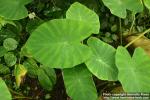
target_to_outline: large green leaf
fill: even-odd
[[[7,18],[5,19],[16,20],[21,19],[28,16],[28,12],[26,8],[25,9],[25,5],[32,1],[33,0],[12,0],[14,1],[10,0],[0,0],[0,16]]]
[[[125,18],[127,14],[126,11],[126,7],[124,3],[123,4],[123,0],[102,0],[105,6],[106,6],[110,9],[111,13],[119,17],[124,18]]]
[[[10,93],[4,81],[0,78],[0,98],[3,100],[12,100],[11,94]]]
[[[91,49],[93,53],[93,54],[90,58],[86,63],[87,66],[90,71],[96,76],[100,79],[104,80],[108,80],[112,81],[117,80],[118,71],[116,66],[115,63],[115,55],[116,51],[115,48],[114,48],[108,44],[96,38],[91,38],[88,40],[88,44]]]
[[[143,11],[143,7],[142,0],[102,0],[105,6],[106,6],[110,9],[111,13],[117,16],[122,18],[126,18],[127,12],[126,14],[126,9],[127,9],[134,12],[135,13],[142,12]]]
[[[91,35],[91,27],[90,27],[83,22],[82,21],[78,21],[66,19],[56,19],[47,22],[39,26],[31,35],[28,40],[26,45],[27,49],[31,52],[36,59],[44,65],[49,66],[51,66],[51,68],[67,68],[72,67],[79,64],[83,62],[89,58],[91,53],[88,47],[82,44],[81,45],[81,41]]]
[[[149,10],[150,8],[150,0],[143,0],[145,5]]]
[[[77,2],[76,2],[72,4],[68,10],[66,14],[66,18],[69,19],[78,20],[86,22],[86,23],[92,27],[92,32],[96,34],[100,33],[99,32],[100,26],[99,18],[97,14],[96,13],[85,6]]]
[[[117,48],[116,59],[116,64],[118,68],[119,71],[118,78],[121,83],[123,87],[126,92],[150,92],[150,76],[149,78],[150,74],[150,57],[146,54],[144,50],[140,48],[136,48],[132,57],[131,59],[131,57],[127,50],[123,47],[119,47]]]
[[[143,10],[143,5],[142,0],[124,0],[124,2],[126,6],[127,9],[136,13],[138,12],[142,12]]]
[[[64,69],[63,72],[63,76],[66,89],[68,95],[74,100],[97,100],[98,97],[97,96],[96,90],[92,77],[92,75],[87,69],[84,65],[79,65],[79,66],[72,68],[68,69]]]

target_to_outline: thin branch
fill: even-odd
[[[136,38],[130,42],[125,46],[125,48],[129,47],[129,46],[142,37],[147,33],[150,32],[150,28],[148,29],[142,33]]]

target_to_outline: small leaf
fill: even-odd
[[[12,20],[16,20],[21,19],[28,16],[28,12],[26,8],[25,9],[25,5],[32,1],[33,0],[13,0],[13,3],[12,0],[0,0],[0,16],[1,16],[7,19]]]
[[[38,79],[40,83],[41,86],[45,89],[50,91],[51,89],[52,91],[53,85],[53,84],[51,80],[50,80],[48,76],[44,71],[43,69],[38,69]]]
[[[96,90],[93,79],[92,80],[92,75],[87,69],[84,65],[79,65],[79,66],[72,68],[67,69],[63,69],[63,76],[66,89],[68,95],[74,100],[96,100],[98,99]]]
[[[12,100],[12,97],[4,81],[0,78],[0,98],[3,100]]]
[[[10,67],[16,64],[17,59],[15,55],[13,53],[9,52],[4,55],[4,59],[7,65]]]
[[[10,73],[10,70],[7,66],[0,64],[0,75],[3,74],[4,75]]]
[[[117,80],[118,71],[116,66],[115,63],[115,55],[116,51],[115,48],[114,48],[108,44],[96,38],[90,38],[87,43],[88,43],[88,44],[91,49],[93,54],[92,55],[87,61],[86,64],[88,69],[96,76],[100,79],[105,80],[113,81]]]
[[[119,47],[117,48],[116,59],[116,64],[119,71],[118,78],[122,85],[125,92],[150,92],[150,82],[149,78],[150,74],[150,57],[146,54],[144,50],[140,48],[136,48],[132,57],[131,59],[131,57],[127,50],[123,47]]]
[[[19,64],[17,65],[15,65],[14,73],[16,81],[17,86],[20,87],[21,82],[23,81],[25,76],[27,72],[27,70],[23,65]]]
[[[47,76],[48,76],[54,86],[56,83],[56,75],[55,70],[49,67],[45,66],[41,66],[41,67],[44,71]]]
[[[8,38],[4,40],[3,45],[8,51],[13,50],[15,50],[17,47],[18,43],[15,39],[11,38]]]
[[[31,52],[34,58],[42,64],[46,66],[49,66],[49,64],[51,68],[69,68],[84,62],[86,60],[90,57],[91,53],[90,49],[85,45],[81,44],[81,42],[92,34],[91,31],[91,27],[90,27],[83,22],[82,21],[78,21],[66,19],[56,19],[47,22],[39,26],[31,35],[28,40],[26,44],[27,49]]]
[[[27,59],[27,60],[23,62],[24,67],[27,69],[27,73],[30,77],[35,78],[38,76],[38,72],[37,72],[39,67],[38,66],[36,63],[36,61],[30,58]]]
[[[143,0],[146,7],[150,10],[150,0]]]
[[[0,57],[3,57],[7,52],[7,50],[2,46],[0,46]]]
[[[99,18],[97,14],[96,13],[85,6],[77,2],[76,2],[72,4],[66,13],[66,18],[69,19],[77,20],[85,22],[92,27],[92,32],[96,34],[100,33],[99,32],[100,26]]]

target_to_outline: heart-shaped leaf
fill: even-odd
[[[16,20],[21,19],[28,16],[28,12],[26,8],[25,9],[25,5],[31,2],[33,0],[12,0],[14,1],[10,0],[0,0],[0,16],[6,18],[4,19]]]
[[[92,32],[96,34],[100,33],[99,32],[100,26],[99,18],[97,14],[96,13],[85,6],[77,2],[76,2],[72,4],[68,10],[66,14],[66,18],[69,19],[77,20],[86,22],[86,23],[92,27]]]
[[[115,63],[115,55],[116,51],[115,48],[114,48],[108,44],[96,38],[91,38],[88,40],[88,44],[91,49],[93,54],[92,55],[86,63],[88,69],[96,76],[100,79],[104,80],[108,80],[112,81],[117,80],[118,71],[116,66]]]
[[[145,5],[149,10],[150,8],[150,0],[143,0]]]
[[[150,92],[150,76],[149,78],[150,74],[150,58],[145,52],[142,48],[136,48],[132,57],[131,59],[131,57],[127,50],[123,47],[119,47],[117,48],[116,59],[116,64],[118,68],[119,71],[118,78],[122,85],[124,90],[126,91],[124,92]]]
[[[4,100],[12,100],[12,97],[4,81],[0,78],[0,98]]]
[[[82,21],[78,21],[66,19],[54,19],[56,20],[52,20],[41,25],[32,33],[27,42],[26,46],[27,48],[32,54],[35,58],[37,60],[42,63],[42,64],[47,66],[51,66],[51,68],[66,68],[73,67],[83,62],[89,58],[91,53],[89,48],[81,43],[81,41],[91,35],[91,27],[90,27],[83,22]]]
[[[124,0],[102,0],[105,6],[109,8],[111,12],[111,13],[117,16],[122,18],[126,18],[127,13],[126,12],[126,7],[123,1]]]
[[[92,75],[87,69],[84,65],[79,65],[79,66],[72,68],[68,69],[64,69],[63,72],[63,76],[66,89],[68,95],[74,100],[97,100],[98,96],[97,98],[97,94],[96,90],[92,77]]]
[[[127,9],[134,12],[135,13],[142,12],[143,11],[143,7],[142,0],[102,0],[105,6],[106,6],[110,9],[111,13],[117,16],[122,18],[126,18],[127,12],[126,14],[126,9]]]
[[[123,1],[126,6],[126,10],[127,9],[134,12],[135,13],[142,12],[143,10],[143,5],[142,0],[125,0]]]

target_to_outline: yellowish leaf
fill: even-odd
[[[21,64],[17,64],[19,65],[15,65],[14,76],[15,74],[16,83],[19,88],[20,86],[20,85],[24,79],[25,76],[27,72],[27,69]]]

